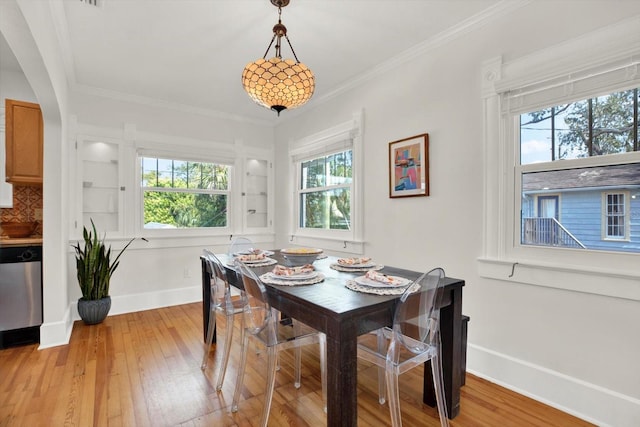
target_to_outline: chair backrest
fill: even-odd
[[[443,286],[444,270],[440,268],[435,268],[419,277],[402,295],[396,308],[393,327],[397,340],[403,344],[407,349],[416,354],[422,353],[432,346],[439,337],[440,301],[442,293],[439,289]]]
[[[268,346],[277,343],[276,332],[276,327],[277,315],[268,302],[266,287],[255,273],[243,263],[236,260],[234,265],[239,272],[242,280],[246,297],[246,304],[244,310],[244,325],[246,331],[253,335],[261,334]]]
[[[210,274],[211,282],[211,295],[210,300],[212,304],[220,305],[224,303],[227,295],[229,294],[229,285],[226,274],[226,270],[221,261],[217,258],[215,254],[205,248],[203,251],[203,255],[206,265],[207,272]]]
[[[254,248],[254,244],[250,239],[243,237],[235,237],[232,241],[229,247],[228,255],[232,256],[239,252],[250,250]]]

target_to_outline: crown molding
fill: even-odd
[[[105,98],[153,107],[162,108],[219,119],[230,120],[246,123],[265,126],[274,126],[273,121],[257,119],[210,109],[172,102],[160,99],[129,94],[96,87],[78,84],[71,85],[72,91],[77,93]]]

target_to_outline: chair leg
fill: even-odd
[[[261,427],[267,427],[272,400],[275,384],[276,366],[277,360],[277,356],[278,350],[274,347],[269,347],[267,350],[268,355],[267,368],[267,386],[266,390],[261,423]]]
[[[231,411],[236,413],[238,410],[238,404],[243,383],[243,378],[244,376],[247,357],[247,353],[249,344],[249,336],[244,332],[242,342],[240,366],[239,364],[235,389],[232,402]]]
[[[437,348],[435,354],[431,361],[432,373],[438,411],[440,422],[442,427],[449,427],[449,422],[447,414],[445,397],[444,384],[441,363],[441,358],[440,347]]]
[[[392,363],[388,361],[386,371],[386,382],[391,420],[392,427],[401,427],[402,425],[400,406],[400,402],[398,378],[398,374],[396,366]]]
[[[379,402],[381,405],[385,403],[386,399],[386,380],[385,378],[386,374],[385,370],[382,366],[378,366],[378,380]],[[378,353],[384,355],[386,352],[386,346],[387,340],[382,329],[378,329],[376,332],[377,338],[377,349]]]
[[[221,391],[229,359],[230,349],[232,341],[233,330],[234,314],[229,312],[226,316],[226,324],[225,337],[224,344],[222,348],[222,354],[218,369],[218,379],[216,387],[216,391]]]
[[[322,388],[323,408],[326,413],[327,411],[327,381],[326,358],[326,338],[325,334],[320,334],[319,337],[320,364],[321,372],[321,384]]]
[[[205,351],[202,362],[201,367],[203,371],[206,369],[208,362],[209,355],[212,345],[213,335],[216,323],[216,310],[214,309],[210,311],[206,343],[205,346]]]
[[[301,386],[301,356],[302,350],[300,346],[296,346],[294,350],[295,357],[294,370],[294,387],[298,390]],[[295,337],[300,335],[300,327],[298,322],[292,319],[294,332]]]

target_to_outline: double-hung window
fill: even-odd
[[[299,197],[299,227],[304,228],[333,230],[349,230],[351,226],[351,207],[353,154],[350,149],[300,162],[300,179],[298,191]]]
[[[362,192],[361,167],[361,113],[357,113],[353,120],[291,143],[289,151],[291,162],[291,177],[294,184],[292,201],[295,211],[292,220],[291,242],[299,244],[316,245],[331,249],[333,239],[336,249],[345,249],[355,252],[362,252],[361,219]]]
[[[639,126],[640,82],[640,47],[637,43],[637,24],[630,20],[509,62],[496,58],[483,63],[485,201],[484,206],[484,246],[479,265],[482,276],[567,289],[581,288],[593,293],[633,298],[633,287],[626,287],[626,283],[637,283],[638,273],[636,267],[640,251],[640,130]],[[611,280],[613,276],[621,286],[611,286]]]
[[[229,213],[231,166],[212,162],[161,157],[146,156],[140,156],[140,176],[142,204],[143,225],[144,229],[191,228],[223,228],[229,225],[228,211]]]
[[[630,227],[628,203],[628,192],[616,192],[614,193],[603,193],[603,199],[602,203],[604,213],[602,222],[604,231],[603,236],[604,239],[624,240],[629,240],[629,229]]]

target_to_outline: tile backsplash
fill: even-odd
[[[33,237],[42,236],[42,217],[43,195],[41,186],[22,186],[13,184],[13,208],[0,208],[0,220],[3,222],[26,222],[37,221],[38,225],[33,234]]]

